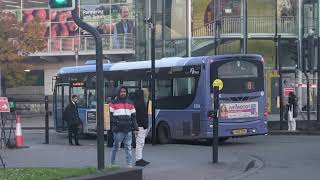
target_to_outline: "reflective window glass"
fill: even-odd
[[[2,9],[7,10],[16,9],[20,9],[21,7],[21,0],[7,0],[5,1],[0,1],[0,10]]]
[[[48,8],[48,0],[23,0],[23,8]]]

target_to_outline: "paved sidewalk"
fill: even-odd
[[[212,180],[235,179],[255,169],[255,164],[257,160],[247,154],[224,151],[219,151],[219,163],[215,165],[211,163],[212,155],[212,150],[210,146],[186,145],[173,144],[169,145],[160,145],[154,146],[147,144],[144,151],[144,157],[152,163],[143,169],[144,180]],[[59,143],[47,145],[44,144],[31,142],[27,135],[27,140],[26,144],[31,148],[19,149],[0,149],[2,156],[8,167],[75,167],[92,166],[96,167],[97,150],[94,140],[81,140],[82,146],[71,146]],[[124,152],[123,149],[119,152],[117,161],[120,166],[125,166]],[[107,166],[109,162],[110,153],[111,149],[105,147],[105,161]],[[52,143],[56,143],[53,136],[51,133]]]

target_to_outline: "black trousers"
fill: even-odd
[[[72,137],[74,137],[75,144],[79,144],[78,137],[78,133],[79,129],[77,124],[73,124],[75,125],[70,125],[68,128],[68,135],[69,143],[72,144]]]

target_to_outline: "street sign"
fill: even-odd
[[[7,97],[0,97],[0,112],[10,112],[10,108],[9,103]]]
[[[284,96],[287,97],[288,97],[290,92],[295,92],[295,88],[289,87],[285,87],[284,90]]]
[[[219,89],[219,91],[223,89],[223,81],[220,79],[215,79],[213,82],[212,86],[215,87],[216,85]]]

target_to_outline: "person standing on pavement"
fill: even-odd
[[[295,94],[293,93],[295,92],[290,92],[289,94],[287,107],[288,113],[288,131],[296,131],[296,122],[295,118],[297,117],[298,113],[297,104],[298,100]]]
[[[111,166],[116,166],[116,155],[123,141],[126,153],[126,162],[128,167],[132,167],[132,133],[134,130],[138,130],[138,126],[136,120],[136,111],[134,105],[128,98],[128,91],[126,87],[120,87],[116,97],[110,104],[110,111],[111,129],[113,133],[113,146],[111,154]]]
[[[135,165],[138,166],[145,166],[149,164],[151,162],[145,161],[142,157],[142,153],[145,142],[146,133],[148,128],[148,119],[147,108],[144,97],[144,91],[139,89],[135,93],[135,99],[134,103],[136,111],[137,122],[138,126],[138,131],[135,131],[136,143],[136,149],[135,158],[136,160]]]
[[[67,121],[68,127],[68,133],[69,145],[73,145],[72,138],[73,137],[74,137],[75,145],[80,146],[78,139],[78,134],[80,122],[80,119],[78,111],[77,104],[78,99],[77,95],[73,95],[71,101],[67,107],[66,108],[64,114],[64,120]]]

